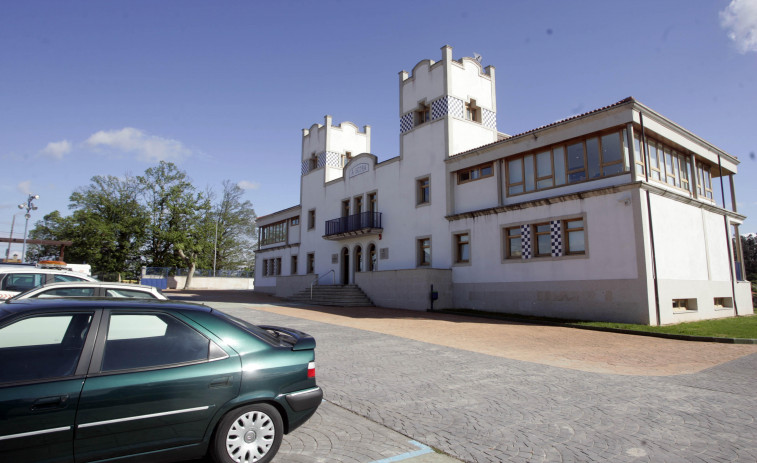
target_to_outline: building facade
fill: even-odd
[[[444,46],[441,61],[424,60],[399,76],[400,156],[381,162],[370,151],[370,126],[334,125],[330,116],[302,133],[300,205],[258,218],[260,234],[256,260],[255,290],[286,297],[313,284],[356,284],[379,306],[424,310],[431,308],[431,290],[437,293],[433,308],[464,308],[530,315],[650,324],[666,324],[752,313],[751,288],[745,280],[738,229],[745,217],[737,213],[734,180],[739,160],[631,98],[517,135],[498,132],[494,67],[483,68],[474,58],[452,59],[452,48]]]

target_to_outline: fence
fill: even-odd
[[[254,271],[250,270],[233,270],[217,269],[214,274],[213,269],[196,269],[192,277],[206,277],[229,278],[254,278]],[[184,268],[158,267],[146,267],[143,272],[143,278],[165,278],[169,276],[188,276],[189,270]]]

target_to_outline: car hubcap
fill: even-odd
[[[274,441],[275,431],[273,422],[267,414],[257,411],[253,411],[244,414],[238,417],[232,425],[227,433],[226,442],[227,451],[229,455],[234,461],[242,463],[249,463],[258,461],[266,455],[270,449]]]

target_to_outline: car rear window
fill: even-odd
[[[279,346],[283,344],[280,339],[274,336],[266,330],[244,320],[240,319],[219,311],[214,311],[216,314],[242,329],[250,333],[275,346]]]

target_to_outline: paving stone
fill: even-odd
[[[673,376],[641,376],[586,372],[483,354],[370,331],[255,310],[251,304],[209,304],[255,323],[275,324],[300,329],[313,335],[317,341],[316,357],[318,381],[328,402],[310,422],[287,437],[278,461],[353,461],[368,462],[413,450],[408,438],[439,449],[460,460],[471,462],[604,462],[757,461],[757,400],[753,393],[757,369],[757,353],[696,373]],[[384,437],[350,423],[350,411],[400,434],[376,448],[373,439]],[[336,451],[334,442],[351,444]],[[332,439],[323,427],[331,428]],[[331,414],[345,418],[332,420]]]

